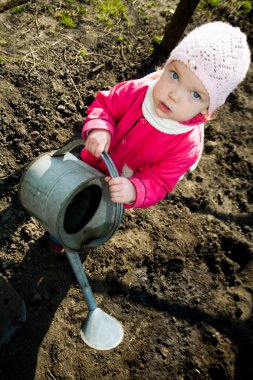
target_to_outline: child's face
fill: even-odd
[[[207,111],[209,104],[209,96],[206,91],[204,86],[195,74],[180,61],[172,61],[164,67],[164,71],[154,87],[153,96],[155,111],[159,117],[176,121],[185,121],[189,120],[200,113],[207,115]]]

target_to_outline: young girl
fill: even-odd
[[[156,204],[170,192],[182,176],[191,168],[196,168],[203,146],[203,125],[210,117],[213,111],[224,103],[228,95],[245,77],[250,61],[250,54],[245,35],[239,29],[222,22],[213,22],[202,25],[188,34],[171,53],[162,71],[147,77],[118,84],[109,91],[101,91],[88,109],[88,114],[83,127],[82,136],[87,139],[85,148],[81,154],[83,160],[107,174],[105,166],[99,157],[103,150],[109,153],[120,174],[118,178],[106,177],[113,202],[123,202],[125,208],[144,208]]]
[[[144,78],[120,83],[108,91],[100,91],[88,110],[82,133],[83,138],[86,139],[85,146],[81,153],[82,160],[108,175],[107,169],[99,155],[104,151],[108,152],[118,170],[120,176],[115,178],[106,177],[109,187],[112,201],[123,203],[125,208],[145,208],[157,203],[169,193],[188,170],[196,168],[203,149],[204,124],[210,117],[213,111],[223,104],[231,91],[245,78],[250,62],[250,53],[245,34],[240,29],[223,22],[213,22],[202,25],[188,34],[171,53],[163,69]]]

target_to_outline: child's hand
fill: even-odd
[[[112,201],[118,203],[131,203],[135,202],[136,198],[136,191],[135,187],[127,178],[123,177],[105,177],[105,179],[109,186],[109,189]]]
[[[89,133],[85,142],[85,149],[96,157],[99,158],[102,152],[105,151],[107,152],[109,148],[111,141],[111,135],[108,131],[100,129],[95,129],[97,130],[93,130]]]

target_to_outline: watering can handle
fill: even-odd
[[[82,139],[77,139],[70,142],[63,147],[53,153],[52,156],[62,156],[69,152],[74,148],[81,145],[81,146],[85,146],[85,141]],[[102,152],[101,157],[103,160],[108,169],[109,173],[111,177],[118,177],[118,172],[112,160],[108,154],[106,151]],[[112,236],[118,227],[123,216],[123,207],[122,203],[116,203],[116,211],[114,223],[112,227],[111,233],[111,237]]]
[[[77,139],[70,142],[63,147],[59,149],[52,154],[52,156],[62,156],[69,152],[76,147],[81,145],[84,146],[85,146],[85,141],[82,139]],[[102,152],[101,157],[103,160],[107,167],[111,177],[116,177],[118,176],[118,172],[112,160],[108,154],[106,151]]]

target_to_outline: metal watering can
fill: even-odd
[[[104,174],[75,157],[70,151],[77,146],[81,145],[85,145],[84,140],[75,140],[58,150],[43,154],[32,162],[23,176],[20,183],[19,199],[24,209],[39,221],[43,227],[52,234],[68,249],[80,252],[86,247],[95,247],[102,244],[111,238],[118,228],[122,218],[123,212],[122,204],[112,202],[110,196],[108,186],[104,179]],[[106,165],[111,176],[113,177],[118,175],[117,171],[111,159],[107,153],[103,152],[101,157]]]
[[[83,252],[85,247],[95,247],[102,244],[111,238],[118,228],[123,215],[123,204],[111,202],[108,185],[104,179],[104,174],[80,160],[69,152],[77,146],[85,145],[84,140],[79,139],[71,142],[62,148],[42,155],[33,161],[28,167],[21,179],[19,191],[19,201],[26,211],[40,222],[42,226],[59,240],[65,249],[67,257],[78,281],[87,304],[89,312],[81,330],[81,337],[90,347],[101,350],[106,350],[114,348],[122,341],[124,333],[120,322],[97,307],[95,300],[93,295],[78,252]],[[100,154],[112,178],[119,175],[108,153],[104,152]]]

